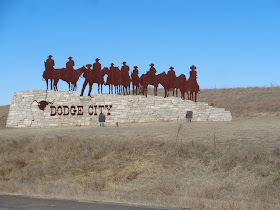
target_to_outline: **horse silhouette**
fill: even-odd
[[[108,72],[107,80],[106,85],[109,85],[109,94],[113,94],[113,90],[115,90],[115,94],[120,93],[121,89],[120,87],[121,85],[121,72],[119,68],[112,65],[115,65],[112,63],[109,71]]]
[[[74,70],[70,72],[64,68],[56,69],[55,68],[52,72],[44,70],[43,77],[44,78],[46,82],[47,88],[48,90],[48,80],[51,80],[51,90],[55,90],[58,91],[57,85],[59,80],[62,80],[68,83],[69,87],[69,91],[73,91],[77,89],[77,82],[82,73],[84,72],[86,68],[84,66],[76,70]],[[52,85],[53,83],[53,87]]]
[[[100,93],[102,94],[102,86],[106,84],[104,81],[104,77],[106,74],[108,78],[109,71],[108,67],[104,67],[100,72],[100,79],[98,81],[98,94],[99,92],[99,87],[100,85],[100,90],[101,92]]]
[[[96,83],[98,84],[98,90],[100,94],[100,88],[99,88],[101,85],[101,94],[102,92],[102,85],[105,84],[104,81],[104,75],[106,74],[108,75],[109,73],[109,69],[106,67],[102,69],[99,73],[100,74],[94,74],[94,71],[90,69],[91,64],[89,64],[87,65],[88,69],[86,69],[83,75],[83,76],[85,79],[82,89],[81,95],[79,96],[83,96],[84,91],[86,86],[89,85],[89,89],[88,96],[92,95],[91,94],[93,84]]]
[[[190,92],[189,82],[186,78],[184,74],[182,74],[176,78],[176,98],[177,96],[177,90],[179,89],[181,93],[181,97],[184,101],[185,99],[185,95],[187,92],[187,99],[189,99],[189,90]]]
[[[143,92],[143,96],[144,94],[147,98],[147,91],[149,83],[148,82],[148,77],[147,72],[146,74],[142,74],[140,78],[140,83],[141,87],[139,88],[141,88]]]
[[[168,78],[166,73],[164,72],[161,73],[157,75],[157,80],[159,81],[159,85],[160,84],[163,86],[165,94],[164,97],[165,98],[169,96],[170,83],[168,82]]]
[[[51,89],[52,91],[53,89],[53,80],[54,82],[53,74],[53,70],[46,70],[44,71],[42,76],[45,81],[46,81],[47,89],[48,91],[48,85],[49,79],[50,81],[51,85],[50,83]]]
[[[58,90],[57,85],[59,80],[62,80],[68,83],[69,87],[69,91],[75,91],[77,88],[77,81],[78,81],[80,76],[83,74],[86,69],[83,65],[82,67],[77,69],[78,70],[70,70],[70,72],[64,68],[62,69],[55,69],[54,72],[54,88],[57,92]]]

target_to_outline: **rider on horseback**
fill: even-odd
[[[136,87],[136,95],[137,95],[139,87],[139,81],[140,79],[138,75],[139,73],[138,66],[134,66],[133,72],[132,72],[131,76],[132,82],[133,94],[134,96],[134,87]]]
[[[188,73],[190,73],[189,83],[190,89],[190,99],[195,101],[196,102],[197,93],[200,91],[199,86],[197,82],[197,72],[195,71],[196,67],[193,65],[189,68],[192,70]],[[194,96],[192,95],[195,94]]]
[[[123,65],[121,68],[121,72],[122,78],[127,77],[125,76],[129,75],[129,66],[127,66],[125,61],[124,60]]]
[[[52,57],[52,55],[49,55],[48,58],[45,63],[45,70],[49,72],[52,72],[54,70],[54,66],[55,64],[53,59],[51,59]]]
[[[138,66],[134,66],[134,68],[132,74],[134,75],[138,75],[139,73]]]
[[[197,72],[195,71],[196,67],[193,65],[189,68],[191,69],[190,74],[190,80],[195,80],[196,82],[197,76]]]
[[[156,70],[154,67],[154,64],[152,63],[149,65],[151,66],[149,72],[148,70],[150,77],[150,84],[152,81],[152,84],[155,80],[156,75],[155,77],[155,75],[157,71]]]
[[[129,74],[129,66],[125,64],[127,63],[124,60],[123,65],[121,68],[121,84],[123,87],[124,96],[126,93],[129,94],[130,86],[130,82],[131,82]]]

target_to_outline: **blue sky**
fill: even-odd
[[[68,57],[72,56],[77,68],[92,62],[98,57],[103,67],[109,66],[112,61],[118,66],[125,60],[131,69],[136,64],[139,68],[140,74],[145,73],[149,68],[149,64],[153,62],[158,73],[168,71],[169,67],[173,66],[177,76],[183,73],[188,75],[190,65],[197,65],[198,82],[201,88],[223,88],[280,85],[280,1],[236,0],[232,1],[204,0],[80,0],[74,1],[40,0],[0,0],[0,59],[1,79],[0,86],[1,90],[0,105],[10,104],[14,92],[33,89],[45,89],[46,85],[42,78],[42,74],[44,70],[44,62],[50,53],[55,61],[55,68],[64,68]],[[65,83],[60,81],[58,85],[59,90],[67,90]],[[82,77],[77,85],[79,94],[84,79]],[[93,91],[96,92],[96,84]],[[105,87],[106,93],[109,87]]]

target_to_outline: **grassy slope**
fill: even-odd
[[[267,116],[280,116],[280,87],[276,87],[262,88],[254,87],[256,88],[244,88],[222,89],[206,89],[202,90],[198,95],[198,102],[206,102],[210,105],[215,107],[224,108],[232,113],[233,117],[244,117]],[[163,89],[159,89],[157,94],[163,96],[164,94]],[[153,90],[149,89],[148,93],[153,95]]]
[[[110,139],[100,136],[85,138],[76,138],[65,136],[44,136],[36,135],[18,139],[14,138],[1,139],[0,152],[0,191],[28,195],[36,195],[89,200],[103,200],[109,202],[124,202],[137,204],[176,207],[191,207],[197,209],[275,209],[270,204],[279,201],[280,174],[279,167],[279,149],[263,148],[258,146],[246,147],[239,145],[225,145],[221,144],[213,145],[192,142],[175,145],[175,142],[164,142],[157,140],[144,140],[143,135],[132,139],[128,136],[121,139]]]

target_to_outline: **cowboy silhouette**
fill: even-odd
[[[197,93],[201,90],[199,90],[199,86],[197,82],[197,72],[195,71],[196,67],[193,65],[190,67],[191,71],[189,72],[190,76],[189,80],[190,92],[190,100],[192,100],[196,102],[197,97]]]
[[[121,68],[121,85],[123,85],[123,90],[125,96],[126,92],[128,94],[130,90],[130,81],[129,70],[129,66],[125,64],[127,63],[124,60],[123,65]]]
[[[169,85],[169,87],[173,89],[173,97],[174,95],[174,91],[175,85],[176,75],[174,69],[173,71],[174,67],[171,66],[170,69],[167,74]]]
[[[125,61],[124,60],[123,65],[121,68],[122,77],[127,75],[128,73],[129,75],[129,66],[127,66]]]
[[[139,87],[140,77],[139,79],[138,72],[139,74],[138,66],[134,66],[133,73],[132,71],[131,78],[132,82],[133,94],[134,96],[134,87],[136,90],[136,95],[137,95]]]
[[[70,60],[66,63],[66,70],[69,70],[70,71],[75,69],[73,67],[75,66],[74,59],[73,61],[71,55],[68,59]]]
[[[74,59],[73,61],[71,55],[68,59],[70,60],[66,63],[66,72],[69,72],[67,73],[66,74],[66,78],[68,78],[68,81],[71,82],[73,78],[74,70],[73,66],[75,66]]]
[[[190,73],[190,80],[196,80],[197,78],[197,72],[195,71],[196,67],[193,65],[189,68],[192,70],[188,73]]]
[[[149,76],[150,76],[149,80],[149,84],[154,84],[156,75],[155,75],[157,71],[156,70],[154,67],[154,64],[152,63],[149,65],[151,66],[148,72],[149,72]]]
[[[52,55],[49,55],[48,58],[45,63],[45,69],[46,71],[50,71],[54,70],[54,66],[55,64],[53,58],[52,60]]]
[[[101,59],[97,58],[94,60],[97,62],[93,63],[92,67],[93,65],[94,78],[94,82],[97,83],[98,83],[98,82],[100,78],[101,64],[100,65],[99,60]]]
[[[89,91],[88,95],[89,97],[92,89],[93,80],[92,82],[92,73],[91,66],[92,66],[91,64],[87,64],[86,66],[87,68],[84,73],[83,76],[85,79],[85,81],[84,81],[81,93],[80,97],[81,96],[83,96],[84,91],[87,84],[89,84]]]
[[[138,75],[139,73],[138,66],[134,66],[134,68],[132,74]]]
[[[111,65],[109,69],[110,71],[110,75],[111,79],[110,77],[111,81],[109,81],[109,85],[112,84],[112,80],[113,80],[115,74],[115,70],[114,63],[111,63]]]

